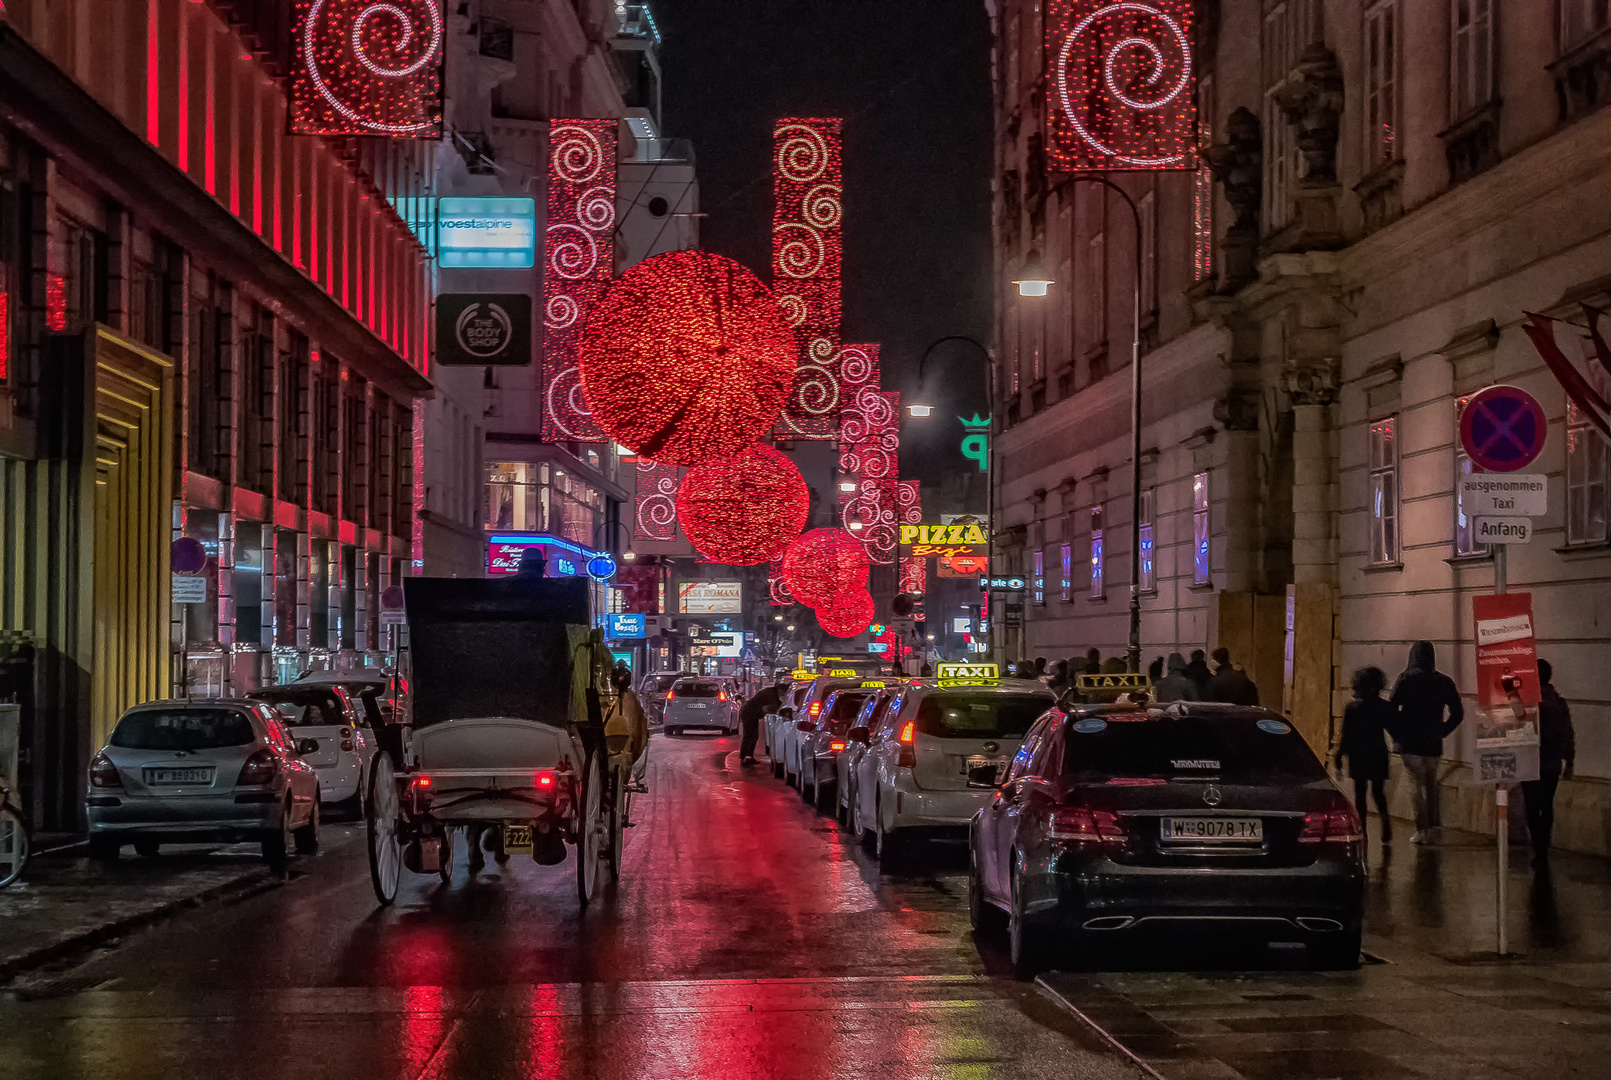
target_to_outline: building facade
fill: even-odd
[[[76,826],[85,766],[124,706],[177,691],[236,694],[317,666],[378,661],[380,594],[407,570],[414,517],[414,402],[427,391],[430,264],[411,224],[426,213],[430,149],[419,142],[287,135],[289,0],[248,5],[186,0],[12,0],[0,9],[0,633],[0,693],[23,701],[21,794],[38,827]],[[170,552],[182,537],[199,541],[200,565],[170,567]],[[185,570],[190,602],[177,604],[171,569]]]
[[[1606,811],[1611,802],[1611,673],[1604,668],[1611,589],[1606,440],[1573,409],[1521,328],[1526,311],[1559,317],[1557,341],[1604,393],[1604,371],[1584,361],[1582,306],[1611,303],[1611,205],[1605,197],[1611,88],[1603,74],[1611,46],[1607,6],[1598,0],[1214,0],[1196,4],[1195,42],[1204,167],[1194,172],[1112,175],[1138,206],[1139,246],[1125,202],[1095,185],[1070,183],[1043,167],[1043,24],[1038,2],[991,3],[996,30],[998,279],[1005,281],[1036,250],[1056,280],[1045,299],[1003,294],[998,311],[998,489],[1003,567],[1031,579],[1023,633],[1005,647],[1031,656],[1122,651],[1127,634],[1132,518],[1129,439],[1131,306],[1139,282],[1143,402],[1141,533],[1144,658],[1224,644],[1256,680],[1265,703],[1288,710],[1318,750],[1330,745],[1353,670],[1370,663],[1396,676],[1413,641],[1427,638],[1474,707],[1473,596],[1493,589],[1493,559],[1457,502],[1457,477],[1470,470],[1456,432],[1462,401],[1488,383],[1514,383],[1536,394],[1550,418],[1549,442],[1532,470],[1549,475],[1549,506],[1529,545],[1509,551],[1509,588],[1532,593],[1539,644],[1577,721],[1579,778],[1562,786],[1557,844],[1585,851],[1611,850]],[[1492,796],[1468,782],[1474,724],[1448,740],[1447,821],[1487,830]]]

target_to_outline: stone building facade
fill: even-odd
[[[1141,210],[1139,252],[1122,199],[1044,170],[1041,4],[1003,0],[989,4],[996,27],[998,280],[1009,281],[1032,250],[1042,254],[1057,281],[1042,300],[1003,292],[998,311],[998,546],[1007,569],[1031,579],[1023,631],[1000,630],[1007,652],[1051,656],[1121,651],[1127,634],[1131,522],[1129,424],[1132,284],[1141,280],[1143,657],[1225,644],[1256,679],[1265,703],[1288,710],[1318,750],[1331,743],[1353,670],[1371,663],[1396,676],[1412,641],[1429,638],[1465,695],[1474,696],[1471,596],[1492,590],[1493,562],[1458,506],[1456,476],[1471,468],[1459,446],[1457,420],[1464,397],[1495,381],[1524,386],[1544,403],[1551,431],[1535,470],[1549,475],[1549,509],[1528,545],[1509,552],[1509,588],[1532,593],[1539,644],[1577,721],[1579,778],[1562,786],[1556,843],[1583,851],[1611,851],[1611,670],[1606,666],[1611,600],[1607,442],[1573,410],[1520,327],[1528,310],[1560,318],[1557,340],[1590,379],[1604,374],[1584,361],[1581,304],[1611,305],[1610,109],[1611,12],[1596,0],[1205,0],[1196,4],[1198,91],[1205,167],[1194,173],[1114,175]],[[1487,829],[1492,798],[1468,783],[1473,733],[1469,723],[1447,743],[1447,822]]]

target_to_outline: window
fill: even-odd
[[[1365,169],[1369,171],[1395,160],[1400,156],[1397,140],[1399,128],[1399,52],[1397,12],[1398,0],[1385,0],[1368,9],[1365,14]]]
[[[1453,119],[1464,118],[1491,101],[1493,94],[1494,68],[1493,0],[1451,0],[1451,110]]]
[[[1101,599],[1105,597],[1103,512],[1102,505],[1092,507],[1090,514],[1091,528],[1090,551],[1090,581],[1089,596],[1093,599]]]
[[[1155,192],[1148,191],[1138,202],[1140,230],[1140,258],[1141,304],[1143,320],[1150,314],[1155,314],[1158,307],[1158,287],[1157,202]]]
[[[1140,558],[1140,590],[1145,593],[1156,593],[1155,540],[1154,519],[1155,489],[1148,489],[1142,493],[1139,530]]]
[[[1208,279],[1213,273],[1213,245],[1214,241],[1213,204],[1214,197],[1212,169],[1207,165],[1206,154],[1192,178],[1193,243],[1193,281]],[[1205,149],[1213,145],[1213,126],[1215,103],[1213,78],[1205,75],[1198,83],[1198,101],[1201,144]]]
[[[1608,22],[1608,0],[1560,0],[1560,50],[1564,52],[1579,44],[1583,39],[1606,26]]]
[[[1370,561],[1374,564],[1396,564],[1399,559],[1400,540],[1398,527],[1399,493],[1398,458],[1396,440],[1396,416],[1369,425],[1370,508]]]
[[[1211,564],[1209,507],[1210,503],[1209,472],[1201,471],[1193,475],[1193,584],[1206,585],[1210,583]]]
[[[1588,422],[1581,412],[1569,401],[1567,420],[1567,544],[1591,544],[1604,543],[1611,539],[1608,528],[1608,455],[1611,451],[1603,437]]]
[[[1265,96],[1263,122],[1264,206],[1263,223],[1267,233],[1276,231],[1290,224],[1300,158],[1292,126],[1275,100],[1276,93],[1294,78],[1294,71],[1303,50],[1310,42],[1320,40],[1322,27],[1319,0],[1266,0],[1262,52],[1264,62],[1263,81]]]
[[[1037,605],[1044,605],[1045,595],[1044,550],[1035,550],[1032,555],[1032,593],[1033,603]]]
[[[1072,601],[1073,597],[1072,565],[1073,551],[1073,545],[1069,543],[1063,543],[1060,549],[1061,566],[1060,597],[1063,602],[1067,603]]]

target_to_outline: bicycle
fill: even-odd
[[[6,887],[19,879],[27,863],[30,852],[30,836],[26,822],[19,810],[10,801],[11,791],[4,778],[0,776],[0,888]]]

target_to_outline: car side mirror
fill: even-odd
[[[810,720],[801,720],[795,725],[798,732],[811,732],[815,730],[815,726]]]
[[[319,746],[318,740],[310,738],[304,738],[296,741],[295,746],[296,753],[300,756],[306,756],[318,752]]]
[[[868,727],[852,727],[847,734],[848,740],[863,744],[868,744],[870,740],[870,732]]]

